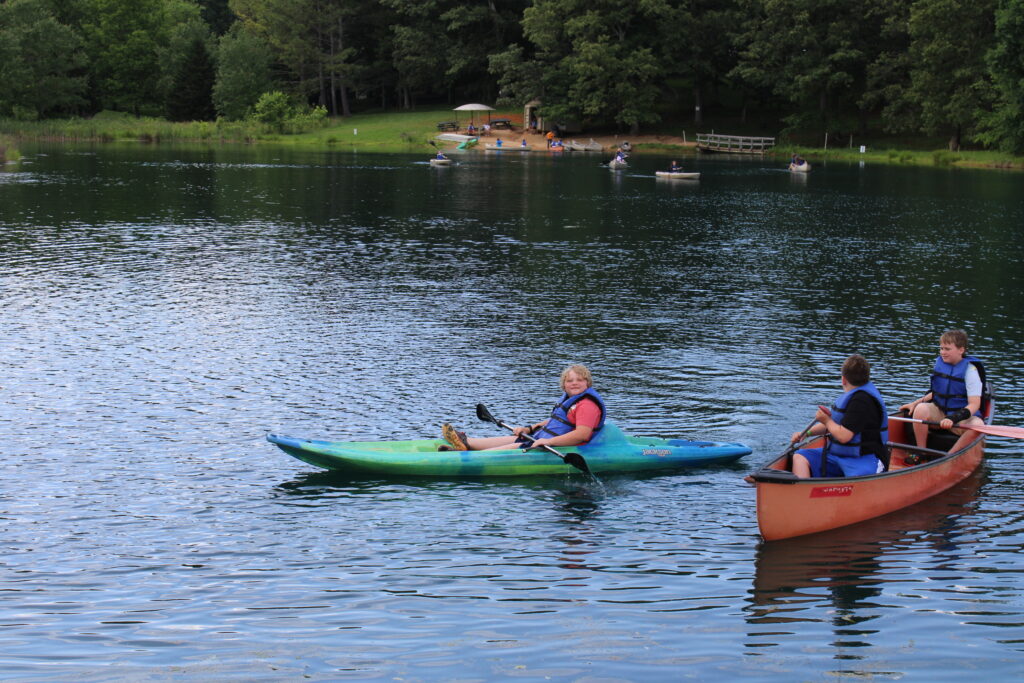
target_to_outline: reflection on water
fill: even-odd
[[[636,157],[628,173],[610,173],[596,157],[465,154],[441,173],[414,157],[272,149],[87,146],[27,150],[16,170],[0,174],[0,434],[8,457],[0,460],[0,670],[13,679],[94,680],[117,678],[505,679],[512,678],[663,680],[684,676],[801,679],[835,675],[942,678],[965,661],[1003,680],[1017,674],[1024,626],[1021,441],[992,439],[981,478],[907,511],[825,536],[759,546],[752,491],[741,480],[838,392],[837,368],[850,351],[865,354],[886,397],[897,402],[923,393],[940,329],[966,326],[1000,391],[997,423],[1022,425],[1024,212],[1018,177],[995,173],[823,164],[801,181],[772,161],[694,158],[699,183],[662,183],[652,176],[668,159]],[[351,478],[312,470],[263,441],[266,431],[341,440],[434,437],[445,420],[484,433],[472,410],[483,401],[517,424],[545,417],[558,390],[557,373],[570,361],[589,364],[619,426],[642,435],[746,442],[755,452],[739,463],[666,475],[603,477],[600,486],[580,474],[498,481]]]

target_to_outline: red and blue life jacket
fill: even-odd
[[[580,393],[570,398],[565,392],[553,409],[546,425],[533,435],[536,438],[549,438],[568,433],[576,428],[568,419],[568,414],[571,407],[584,398],[590,398],[596,402],[601,411],[601,418],[594,430],[595,433],[604,426],[606,411],[604,400],[596,390],[591,387]]]

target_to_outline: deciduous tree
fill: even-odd
[[[977,138],[984,143],[998,147],[1007,152],[1019,155],[1024,154],[1024,0],[1003,0],[995,15],[994,43],[987,55],[987,62],[994,86],[994,102],[992,111],[980,113],[982,129]]]
[[[80,39],[71,28],[57,21],[44,0],[9,0],[0,5],[0,116],[14,116],[20,118],[37,118],[53,113],[69,113],[84,103],[85,78],[77,74],[85,61]]]
[[[263,40],[250,32],[240,23],[235,23],[219,41],[217,51],[217,70],[212,94],[216,111],[227,119],[240,120],[248,116],[263,93],[272,91],[276,88],[272,73],[273,57],[269,47]]]

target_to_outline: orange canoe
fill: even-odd
[[[757,519],[761,535],[767,541],[789,538],[838,528],[883,515],[914,504],[944,491],[966,478],[979,467],[984,455],[985,435],[975,432],[976,438],[958,452],[946,452],[959,437],[947,432],[930,434],[927,449],[911,445],[914,441],[911,425],[905,422],[889,421],[890,461],[888,471],[877,474],[857,477],[797,478],[788,471],[789,455],[783,455],[751,475],[756,488]],[[991,424],[994,408],[992,401],[985,401],[985,423]],[[808,446],[821,446],[820,440]]]

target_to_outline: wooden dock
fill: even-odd
[[[775,144],[775,137],[760,137],[707,134],[697,134],[696,146],[699,151],[738,154],[763,154],[773,148]]]

